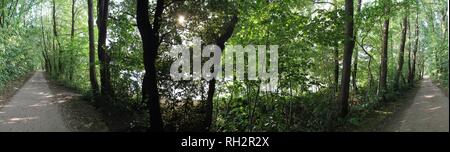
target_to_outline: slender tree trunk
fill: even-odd
[[[207,97],[204,109],[205,115],[205,119],[203,122],[201,129],[204,131],[209,131],[212,124],[213,105],[213,98],[215,91],[215,87],[216,81],[214,78],[209,81],[208,86]]]
[[[353,63],[354,61],[353,66],[352,74],[351,78],[352,77],[351,81],[352,83],[352,87],[356,94],[358,91],[357,82],[357,78],[358,62],[358,52],[359,52],[358,48],[355,48],[354,50],[353,59]]]
[[[74,39],[75,25],[75,4],[76,0],[72,0],[72,4],[71,13],[72,17],[71,15],[71,31],[70,35],[72,40]]]
[[[58,73],[58,66],[56,50],[57,50],[55,41],[55,37],[53,35],[52,40],[52,52],[53,52],[51,56],[52,60],[52,70],[51,70],[52,72],[51,73],[53,77]]]
[[[54,67],[53,74],[57,74],[60,70],[59,71],[59,66],[60,62],[59,61],[58,63],[60,54],[58,53],[56,56],[56,51],[58,50],[56,45],[55,41],[58,41],[57,23],[56,18],[56,4],[55,0],[53,0],[52,3],[52,11],[53,29],[53,53],[54,51],[53,57],[55,62],[54,63]]]
[[[74,42],[75,30],[75,6],[76,0],[72,0],[71,17],[71,30],[70,37],[73,45]],[[74,73],[74,68],[72,67],[70,67],[68,73],[70,82],[72,82]],[[69,57],[70,58],[70,62],[74,62],[74,55],[72,52]],[[74,50],[72,51],[77,51],[75,50]]]
[[[137,7],[136,11],[137,17],[137,24],[141,37],[144,53],[144,64],[145,72],[143,81],[142,86],[142,99],[144,104],[145,102],[149,110],[149,115],[150,127],[149,131],[156,131],[158,132],[163,131],[163,124],[160,107],[160,100],[158,88],[157,83],[157,73],[155,62],[160,44],[159,30],[162,18],[162,14],[164,9],[164,0],[157,0],[155,12],[154,17],[153,28],[149,20],[149,4],[148,0],[137,0]]]
[[[448,18],[446,13],[448,13],[448,6],[446,6],[442,11],[442,17],[441,21],[443,33],[443,41],[446,42],[448,41],[446,41],[448,38]]]
[[[101,95],[103,102],[107,102],[111,100],[113,96],[113,92],[111,83],[110,78],[110,59],[109,52],[107,52],[106,40],[107,36],[107,28],[108,12],[109,0],[98,0],[98,34],[99,32],[98,41],[98,56],[100,63],[101,90],[100,88]]]
[[[414,86],[415,75],[416,67],[417,54],[419,41],[419,28],[418,15],[418,11],[416,15],[416,20],[415,39],[415,43],[414,50],[412,55],[412,59],[411,72],[409,73],[410,85],[413,86]]]
[[[366,97],[364,98],[368,99],[369,98],[372,86],[374,84],[373,80],[373,76],[371,68],[372,67],[371,65],[373,58],[373,56],[371,54],[366,51],[363,44],[358,43],[360,48],[369,58],[367,68],[369,78],[368,82],[369,82],[368,86],[366,90]]]
[[[416,34],[415,45],[413,53],[413,57],[412,72],[412,78],[413,82],[415,80],[416,70],[417,55],[419,42],[419,25],[418,18],[418,14],[417,12],[416,19],[416,32],[415,30]]]
[[[334,89],[334,93],[335,93],[333,97],[336,98],[336,94],[338,94],[339,88],[339,49],[337,45],[334,49],[334,84],[335,88]]]
[[[348,114],[349,110],[348,100],[349,96],[350,79],[351,69],[351,62],[353,51],[355,41],[354,40],[354,22],[353,18],[354,12],[353,0],[345,0],[345,29],[344,50],[343,71],[342,73],[341,86],[339,97],[340,103],[341,104],[339,108],[340,110],[340,117],[344,117]]]
[[[60,46],[61,46],[59,41],[57,27],[56,9],[56,1],[54,0],[51,2],[53,3],[52,8],[53,6],[52,12],[53,24],[53,28],[54,38],[56,42],[55,51],[58,50],[58,55],[54,56],[56,57],[57,64],[55,65],[57,70],[56,73],[64,73],[63,65],[62,60],[62,55],[63,53],[61,48],[60,50]]]
[[[404,60],[404,53],[406,38],[407,29],[408,25],[408,19],[406,15],[403,19],[403,25],[401,39],[400,47],[399,52],[398,59],[398,63],[396,71],[396,74],[394,78],[394,87],[397,91],[399,88],[399,82],[402,72]]]
[[[408,72],[407,81],[410,86],[412,86],[411,74],[412,72],[412,67],[411,63],[412,59],[411,56],[412,58],[412,38],[411,40],[412,36],[410,35],[412,35],[410,23],[409,18],[408,21],[408,31],[411,31],[408,34],[408,46],[409,44],[408,51]]]
[[[202,129],[206,130],[204,131],[209,131],[210,127],[212,123],[213,105],[213,99],[215,91],[215,86],[216,82],[215,78],[214,78],[209,81],[208,85],[207,98],[205,108],[205,119],[203,122]],[[215,44],[219,46],[223,51],[225,47],[225,42],[231,37],[234,31],[235,25],[237,24],[238,20],[238,19],[237,15],[234,15],[232,19],[226,27],[225,31],[217,40],[216,38]]]
[[[91,87],[92,91],[95,96],[97,96],[99,92],[99,88],[97,80],[95,62],[95,46],[94,37],[93,10],[93,0],[87,0],[88,6],[88,20],[89,40],[89,75]]]
[[[358,60],[359,54],[358,56],[359,50],[357,46],[354,50],[353,68],[352,75],[352,86],[355,92],[358,92],[357,82]],[[362,4],[362,0],[358,0],[357,11],[358,15],[360,15],[361,11]],[[355,34],[355,41],[357,38],[358,34],[358,30],[356,30],[354,36]]]
[[[56,15],[56,4],[55,0],[53,0],[52,3],[52,11],[53,27],[53,32],[55,37],[58,36],[57,30]]]
[[[387,17],[384,22],[383,27],[382,47],[381,54],[380,73],[379,84],[379,96],[381,97],[381,101],[386,101],[386,97],[385,95],[387,91],[387,78],[388,58],[388,49],[389,29],[389,25],[390,21],[389,17]],[[389,15],[390,11],[390,0],[388,0],[388,1],[385,5],[385,15]]]
[[[368,62],[368,66],[366,67],[368,67],[369,75],[369,86],[368,93],[370,90],[369,89],[371,88],[374,83],[373,80],[374,78],[372,77],[374,77],[372,73],[371,67],[372,59],[374,58],[370,57]]]

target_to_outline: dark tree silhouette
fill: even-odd
[[[148,0],[137,0],[137,7],[136,11],[137,17],[137,24],[141,37],[144,53],[143,57],[144,61],[145,72],[142,85],[142,101],[147,105],[149,112],[150,118],[150,131],[163,131],[163,124],[160,107],[160,101],[158,88],[157,83],[157,73],[155,62],[157,54],[160,44],[160,40],[159,31],[162,18],[162,14],[164,9],[164,0],[157,0],[156,9],[155,7],[153,26],[149,20],[149,4]]]
[[[354,44],[354,22],[353,18],[354,12],[353,0],[346,0],[345,3],[345,26],[344,47],[344,52],[343,69],[341,83],[341,87],[339,96],[340,106],[340,115],[341,117],[345,117],[348,113],[349,109],[348,104],[350,80],[351,68],[351,61],[353,52]]]
[[[107,34],[107,30],[108,12],[109,0],[98,0],[98,34],[99,32],[98,39],[98,56],[100,63],[100,74],[101,90],[100,88],[101,94],[101,99],[103,102],[107,102],[111,100],[113,93],[110,77],[110,54],[107,50],[106,41]]]
[[[96,96],[99,92],[98,90],[99,88],[97,80],[95,62],[95,46],[94,37],[93,10],[93,1],[91,0],[87,0],[88,6],[88,20],[89,40],[89,77],[92,91]]]

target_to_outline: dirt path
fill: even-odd
[[[90,106],[77,100],[71,100],[77,95],[62,89],[55,90],[53,85],[49,85],[48,81],[45,78],[43,72],[36,72],[10,100],[9,102],[3,105],[0,105],[0,132],[58,132],[81,131],[107,131],[106,127],[103,124],[95,110]]]
[[[58,107],[55,102],[51,101],[53,96],[45,79],[43,76],[42,72],[36,72],[28,82],[11,98],[9,103],[0,107],[0,131],[5,132],[41,132],[39,131],[48,132],[52,131],[59,132],[63,132],[70,131],[64,124],[63,120],[59,112]]]
[[[426,78],[420,82],[420,87],[415,96],[408,107],[393,118],[391,122],[386,126],[385,131],[392,132],[449,132],[449,98],[437,87],[433,84],[429,78]]]

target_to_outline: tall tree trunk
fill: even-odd
[[[383,25],[383,32],[382,43],[381,58],[380,69],[379,88],[379,96],[381,97],[381,101],[386,101],[386,96],[385,96],[387,89],[387,82],[388,54],[388,48],[389,30],[389,26],[390,20],[388,16],[390,12],[390,0],[387,0],[387,2],[385,2],[385,12],[386,18]]]
[[[64,72],[62,60],[62,49],[60,49],[60,45],[61,46],[59,41],[57,27],[56,9],[56,1],[54,0],[51,2],[53,3],[52,8],[53,6],[52,12],[53,24],[53,28],[54,38],[56,42],[55,51],[58,50],[58,55],[54,56],[56,57],[57,64],[56,65],[57,73],[62,73]]]
[[[412,35],[411,28],[410,24],[411,26],[409,19],[408,20],[408,31],[411,31],[408,34],[408,46],[409,44],[408,51],[408,72],[407,81],[410,86],[411,86],[413,82],[412,81],[411,79],[412,67],[411,63],[412,59]]]
[[[76,0],[72,0],[71,16],[71,31],[70,35],[72,40],[74,39],[75,25],[75,4]]]
[[[339,88],[339,49],[337,44],[336,47],[334,49],[334,87],[335,85],[334,92],[335,93],[334,96],[332,97],[336,98],[336,96],[335,95],[338,94]]]
[[[403,19],[403,25],[401,39],[400,47],[399,51],[398,60],[398,66],[397,64],[396,74],[394,78],[394,87],[397,91],[399,88],[399,81],[402,73],[404,60],[404,52],[406,40],[406,35],[408,27],[408,18],[406,15]]]
[[[418,48],[419,32],[418,15],[418,11],[416,14],[416,24],[415,35],[416,39],[415,40],[415,44],[413,52],[411,56],[411,62],[412,62],[410,66],[411,66],[408,74],[408,80],[409,84],[411,87],[414,86],[414,79],[415,71],[416,57],[416,53]]]
[[[100,63],[100,70],[101,90],[100,88],[101,96],[103,102],[107,102],[110,101],[113,96],[113,92],[111,83],[110,78],[110,59],[109,52],[107,52],[106,42],[107,34],[107,28],[108,12],[109,0],[98,0],[98,34],[99,32],[98,41],[98,56]]]
[[[51,66],[51,70],[52,72],[50,73],[52,77],[53,76],[57,73],[57,61],[56,56],[57,58],[56,52],[56,48],[55,39],[53,35],[52,40],[52,52],[53,52],[51,56],[52,63]]]
[[[56,16],[56,4],[55,0],[53,0],[52,3],[52,14],[53,26],[53,30],[54,36],[57,36],[58,35],[57,31],[56,27],[57,29]]]
[[[91,87],[92,91],[95,96],[97,96],[99,92],[99,88],[97,80],[95,62],[95,46],[94,37],[93,10],[93,0],[87,0],[88,6],[88,20],[89,40],[89,75]]]
[[[357,78],[358,62],[358,52],[359,52],[358,48],[356,48],[354,49],[353,58],[353,66],[351,79],[352,87],[356,94],[358,91],[357,82]]]
[[[70,36],[72,44],[74,43],[75,29],[75,6],[76,0],[72,0],[71,17],[71,31]],[[72,83],[74,72],[74,68],[72,67],[70,67],[68,73],[69,77],[69,81],[71,81]],[[70,62],[74,62],[74,55],[76,54],[71,53],[69,57],[70,58]],[[73,51],[77,51],[75,50],[77,49],[73,50]]]
[[[205,119],[203,122],[202,129],[204,129],[204,131],[209,131],[210,127],[212,123],[213,103],[213,99],[215,91],[215,86],[216,82],[215,78],[214,78],[209,81],[208,86],[207,96],[205,108]],[[234,31],[235,25],[237,24],[238,20],[238,16],[236,15],[235,14],[227,26],[224,32],[221,36],[216,39],[215,44],[221,48],[221,50],[225,50],[225,43],[232,35]]]
[[[352,86],[355,92],[358,92],[357,81],[357,74],[358,64],[358,60],[359,54],[358,56],[359,50],[357,46],[354,50],[353,68],[352,75]],[[357,11],[358,15],[360,15],[361,11],[362,4],[362,0],[358,0]],[[358,36],[358,30],[356,30],[355,33],[355,42]]]
[[[341,86],[339,97],[340,103],[341,104],[339,108],[340,110],[340,117],[344,117],[348,114],[349,110],[348,100],[349,96],[349,92],[351,68],[351,62],[353,51],[355,41],[354,40],[354,22],[353,18],[354,12],[353,0],[345,0],[345,29],[344,50],[343,71],[342,73]]]
[[[57,74],[59,71],[59,64],[60,64],[59,60],[59,56],[60,54],[55,55],[57,50],[58,50],[55,41],[58,41],[57,23],[56,18],[56,4],[55,0],[53,0],[52,3],[52,11],[53,29],[53,50],[54,54],[53,54],[54,66],[53,74]]]
[[[416,18],[416,27],[415,31],[416,35],[414,36],[416,36],[414,49],[413,54],[413,59],[411,74],[411,79],[413,83],[415,79],[416,69],[417,54],[419,42],[419,26],[418,17],[418,13],[417,11]],[[414,84],[415,83],[410,84],[413,86]]]
[[[163,131],[163,124],[160,107],[160,101],[158,88],[157,83],[157,72],[155,62],[160,44],[159,30],[162,18],[162,14],[164,9],[164,0],[157,0],[155,13],[154,15],[153,28],[149,20],[149,4],[148,0],[137,0],[137,7],[136,11],[137,17],[137,24],[141,37],[144,53],[143,60],[144,58],[144,64],[145,72],[143,81],[142,86],[142,100],[147,106],[149,110],[149,115],[150,127],[149,131]]]

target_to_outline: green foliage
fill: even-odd
[[[205,117],[204,107],[207,95],[208,82],[204,80],[192,81],[172,81],[169,69],[174,59],[168,56],[171,45],[181,44],[195,37],[201,37],[204,45],[213,43],[218,36],[222,34],[225,26],[234,14],[240,18],[232,36],[226,43],[230,45],[279,45],[279,88],[274,92],[264,92],[259,89],[261,81],[217,81],[214,99],[214,118],[212,131],[333,131],[343,125],[350,124],[356,126],[363,124],[365,116],[384,104],[379,102],[378,87],[383,20],[389,18],[391,22],[388,52],[388,87],[387,98],[393,100],[411,87],[407,82],[409,56],[408,52],[414,50],[416,25],[415,18],[417,12],[420,28],[416,76],[417,80],[421,79],[422,74],[429,75],[443,86],[448,88],[448,21],[445,16],[448,8],[444,7],[445,1],[417,0],[392,1],[391,5],[383,1],[363,1],[361,12],[355,12],[355,49],[358,60],[357,81],[358,92],[352,87],[350,94],[350,116],[342,120],[336,117],[338,89],[334,81],[335,60],[339,61],[337,70],[341,73],[344,27],[343,17],[344,12],[343,1],[336,0],[331,3],[316,3],[312,1],[284,0],[232,0],[219,3],[212,1],[178,1],[166,6],[162,18],[160,31],[162,39],[156,63],[163,115],[166,131],[196,131]],[[88,66],[88,33],[86,1],[77,0],[75,4],[74,35],[71,37],[72,1],[56,0],[56,36],[53,29],[52,0],[42,0],[36,1],[18,0],[5,2],[0,5],[1,20],[0,33],[0,89],[6,83],[30,71],[38,69],[45,69],[53,80],[83,93],[86,99],[94,104],[107,116],[116,118],[121,121],[124,128],[140,131],[149,126],[146,105],[141,102],[141,93],[142,75],[144,71],[142,44],[136,25],[135,15],[136,1],[111,1],[109,8],[107,49],[111,56],[110,70],[114,97],[109,103],[101,103],[90,89]],[[403,70],[401,71],[400,90],[394,90],[393,81],[396,71],[402,26],[402,18],[408,14],[409,24]],[[180,23],[176,20],[182,15],[186,18],[186,23]],[[387,5],[392,8],[390,14],[384,14],[384,10]],[[151,0],[151,11],[156,7]],[[338,57],[334,54],[337,49]]]
[[[37,69],[40,65],[41,61],[40,57],[40,53],[34,50],[34,48],[39,47],[39,42],[35,39],[37,34],[38,30],[34,28],[29,28],[23,27],[19,26],[9,28],[9,29],[0,28],[0,89],[8,82],[26,74],[32,71]],[[12,31],[13,28],[22,29],[17,31]]]

